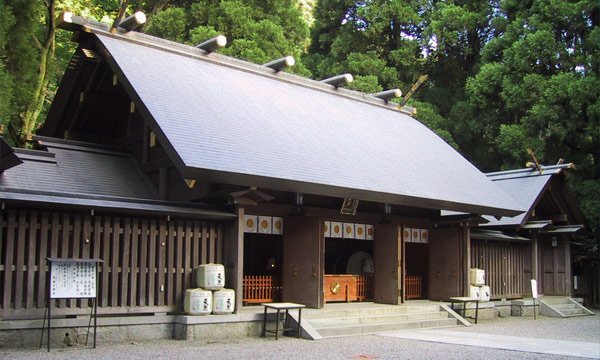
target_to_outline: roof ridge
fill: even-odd
[[[536,168],[527,168],[515,169],[500,171],[485,173],[486,176],[491,178],[498,177],[502,177],[502,179],[515,178],[536,176],[553,175],[558,174],[562,172],[562,170],[568,170],[575,169],[575,165],[572,163],[565,163],[567,164],[546,165],[548,166],[541,165],[540,168],[542,170],[541,174]],[[492,179],[495,180],[501,180],[499,179]]]
[[[231,68],[281,81],[348,98],[384,108],[409,116],[412,114],[402,109],[397,103],[389,103],[384,100],[366,93],[349,89],[338,87],[310,78],[282,71],[278,72],[268,67],[222,54],[211,52],[184,44],[135,31],[131,31],[124,33],[117,31],[112,33],[106,24],[73,15],[67,16],[67,12],[60,14],[57,27],[72,31],[82,30],[97,35],[105,36],[161,50]]]

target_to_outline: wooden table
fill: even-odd
[[[265,336],[267,332],[274,333],[277,341],[278,337],[279,331],[296,330],[298,338],[302,337],[301,336],[301,312],[305,305],[301,304],[286,302],[280,303],[263,303],[260,305],[264,306],[263,327],[261,336]],[[291,309],[298,309],[298,323],[296,329],[290,327],[286,328],[285,325],[287,321],[289,313]],[[272,309],[276,310],[276,325],[275,330],[267,330],[266,326],[267,322],[267,309]],[[279,328],[280,311],[285,310],[284,328],[280,329]]]
[[[451,309],[454,310],[454,303],[461,303],[463,304],[462,311],[462,317],[465,318],[467,317],[465,316],[467,304],[471,302],[475,302],[476,304],[475,314],[474,321],[475,319],[475,324],[477,324],[478,316],[478,310],[479,300],[478,298],[464,297],[450,297],[449,300],[451,303]]]

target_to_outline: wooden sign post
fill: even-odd
[[[42,330],[42,338],[40,341],[40,347],[42,346],[46,317],[47,313],[47,350],[50,351],[51,308],[55,299],[92,299],[93,303],[91,310],[86,339],[86,346],[89,334],[92,317],[94,321],[94,334],[93,347],[96,348],[97,310],[98,280],[98,264],[104,260],[98,259],[78,259],[56,258],[46,258],[49,268],[47,283],[47,306],[44,318],[44,324]]]

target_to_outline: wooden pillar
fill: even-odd
[[[570,247],[570,241],[571,235],[563,235],[564,250],[565,272],[565,292],[566,296],[572,296],[572,291],[573,287],[572,282],[572,263]]]
[[[462,274],[463,278],[463,296],[469,296],[470,284],[469,274],[469,270],[471,267],[471,257],[470,234],[470,227],[463,227],[463,233],[462,231],[463,237],[463,270]]]
[[[531,256],[531,278],[536,280],[538,285],[538,294],[541,284],[541,280],[539,277],[539,241],[538,232],[532,233]]]
[[[243,222],[244,216],[244,207],[238,207],[235,211],[238,218],[224,225],[224,247],[223,260],[225,268],[226,278],[226,287],[234,289],[236,293],[235,308],[237,313],[241,309],[243,292],[242,286],[243,284],[243,262],[244,240]]]

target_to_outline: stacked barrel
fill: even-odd
[[[481,301],[490,301],[491,293],[490,287],[487,285],[485,285],[485,272],[483,269],[471,268],[469,271],[470,289],[469,293],[469,297],[473,298],[477,298]]]
[[[210,263],[199,266],[196,273],[196,283],[198,287],[186,290],[184,302],[184,310],[186,314],[193,315],[204,315],[215,314],[220,315],[233,313],[235,306],[235,290],[225,288],[225,272],[223,264],[216,264]]]

